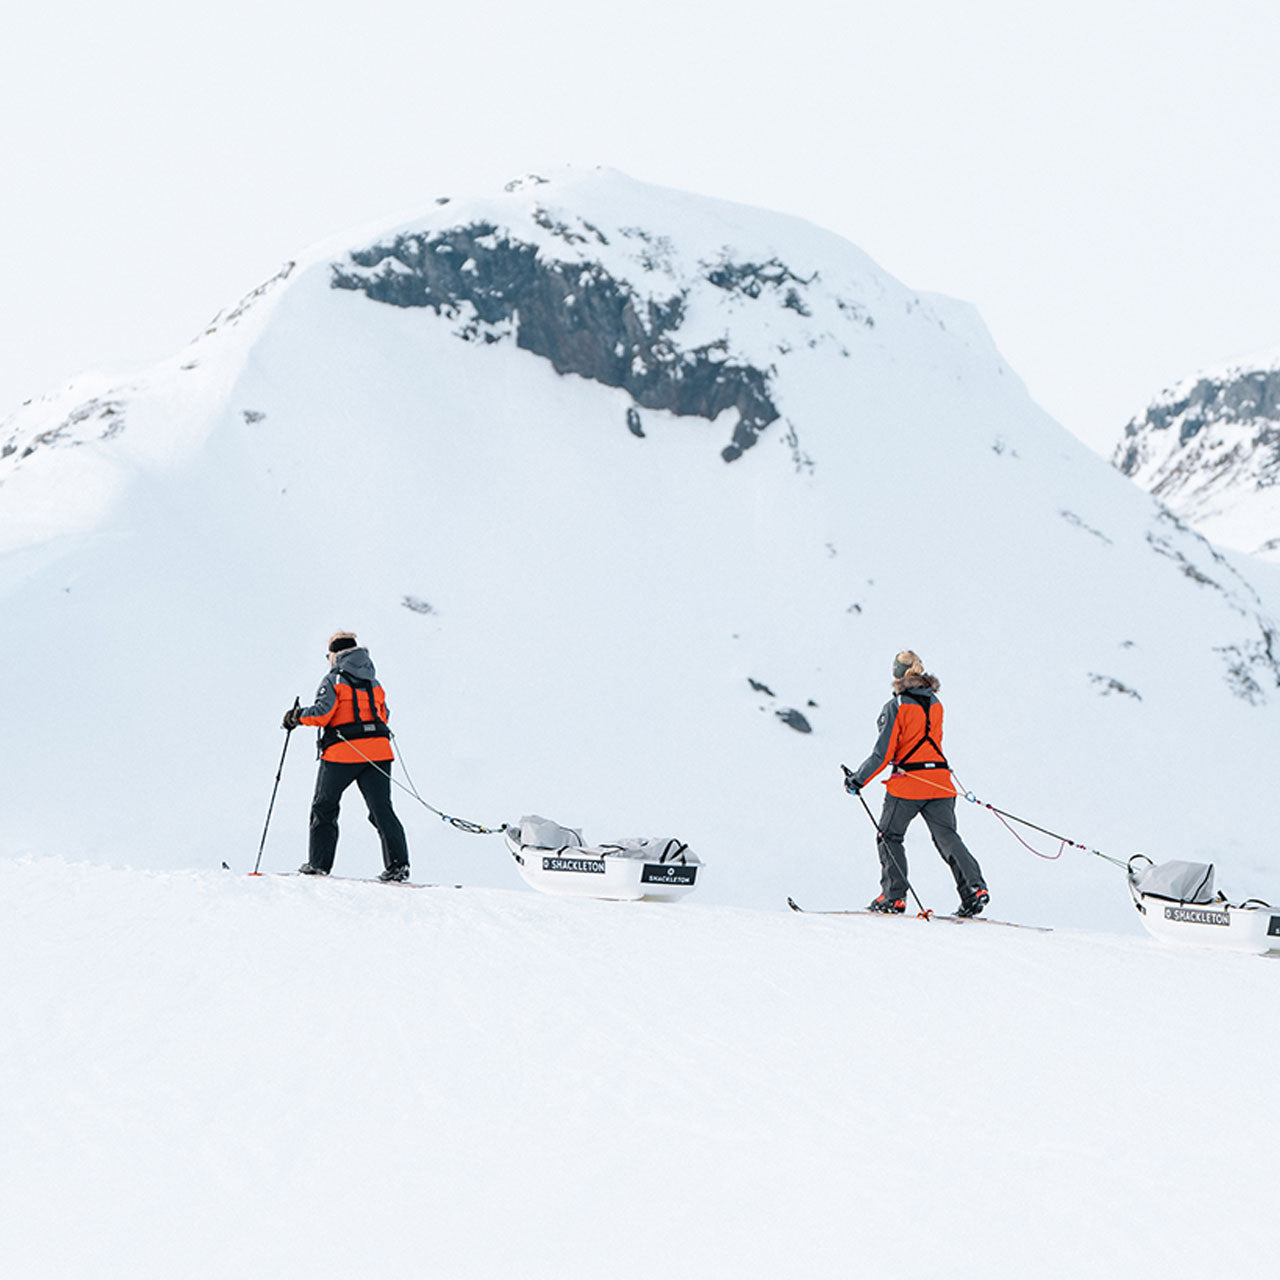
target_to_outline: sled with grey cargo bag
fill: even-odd
[[[523,879],[535,889],[558,896],[671,902],[683,897],[695,887],[703,863],[683,841],[670,837],[635,838],[592,846],[586,845],[581,832],[531,814],[504,829],[504,838]]]
[[[1179,861],[1158,864],[1143,854],[1135,854],[1128,862],[1128,885],[1135,905],[1148,932],[1164,942],[1259,954],[1280,954],[1280,910],[1256,898],[1232,905],[1223,893],[1214,890],[1214,865]]]

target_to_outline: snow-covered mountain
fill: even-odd
[[[482,199],[442,199],[418,220],[341,238],[288,264],[167,364],[134,377],[84,380],[22,408],[0,425],[0,597],[13,672],[7,699],[14,731],[0,849],[172,867],[251,866],[282,741],[279,714],[324,673],[323,640],[339,626],[360,632],[388,689],[404,764],[434,806],[492,826],[532,811],[585,828],[589,838],[678,833],[708,864],[700,901],[779,907],[788,891],[818,902],[865,901],[877,884],[869,822],[840,786],[839,762],[857,763],[870,747],[894,652],[909,645],[942,677],[951,760],[977,796],[1105,851],[1214,859],[1230,892],[1276,893],[1274,770],[1280,763],[1274,597],[1037,409],[970,307],[906,288],[843,239],[791,218],[659,189],[601,170],[527,179]],[[1079,853],[1039,861],[977,807],[960,814],[1002,914],[1128,927],[1132,912],[1116,869]],[[459,834],[400,794],[416,866],[423,877],[501,887],[518,883],[498,839]],[[268,867],[302,861],[312,764],[295,734],[267,847]],[[914,837],[912,873],[923,898],[948,906],[950,878],[925,839]],[[376,845],[349,800],[339,869],[376,867]],[[1230,802],[1208,766],[1229,751]]]
[[[1221,545],[1280,562],[1280,376],[1280,353],[1238,362],[1221,370],[1199,374],[1163,391],[1141,416],[1129,421],[1113,456],[1114,465],[1167,504],[1178,516]]]

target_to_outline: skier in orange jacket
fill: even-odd
[[[936,847],[952,871],[961,902],[956,915],[969,916],[980,914],[990,897],[978,863],[959,836],[955,816],[955,787],[942,747],[943,706],[937,697],[940,681],[926,672],[918,655],[908,650],[896,654],[893,669],[893,696],[882,710],[877,723],[879,732],[873,751],[858,769],[846,776],[846,790],[855,795],[888,765],[892,767],[878,830],[877,848],[881,866],[881,892],[867,909],[885,913],[903,913],[908,885],[904,835],[909,824],[918,815],[923,816]]]
[[[355,634],[339,631],[328,642],[330,669],[319,688],[313,706],[290,709],[283,718],[286,729],[302,724],[320,727],[320,764],[311,811],[308,861],[299,869],[301,874],[326,875],[332,870],[338,838],[338,818],[341,796],[352,781],[358,785],[380,839],[384,864],[381,881],[403,881],[409,877],[409,855],[403,826],[393,810],[390,791],[393,752],[385,696],[366,648],[358,646]]]

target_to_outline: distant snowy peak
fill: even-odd
[[[715,420],[726,408],[737,414],[721,457],[735,461],[783,416],[774,392],[781,362],[798,349],[824,351],[848,360],[888,310],[946,333],[947,325],[938,315],[945,302],[912,297],[853,246],[798,221],[709,200],[694,201],[605,171],[553,180],[532,176],[508,185],[502,197],[458,207],[443,199],[430,221],[392,233],[331,263],[333,288],[361,292],[374,302],[405,308],[428,308],[456,323],[455,335],[469,342],[507,342],[549,361],[559,374],[573,373],[630,394],[625,426],[643,436],[642,409]],[[999,361],[980,324],[960,319],[964,345],[972,343]]]
[[[123,436],[110,460],[180,451],[170,429],[157,419],[161,434],[143,429],[135,406],[147,400],[181,401],[188,424],[208,424],[188,410],[228,389],[282,296],[314,272],[327,272],[332,289],[360,292],[376,304],[433,310],[469,343],[513,342],[557,369],[625,390],[632,400],[622,427],[643,437],[645,409],[712,420],[731,410],[720,448],[725,461],[736,460],[772,428],[790,448],[797,470],[809,466],[779,387],[798,354],[825,358],[838,365],[874,359],[896,363],[905,351],[964,380],[967,373],[1010,375],[976,311],[949,298],[910,291],[845,239],[793,217],[644,184],[615,171],[566,169],[549,178],[529,174],[490,196],[462,200],[440,197],[429,214],[395,228],[336,237],[302,255],[222,312],[180,354],[137,376],[85,374],[0,419],[0,485],[56,454],[92,453]]]
[[[1196,375],[1163,392],[1142,415],[1129,423],[1112,459],[1113,464],[1218,543],[1271,559],[1280,559],[1280,359],[1280,355],[1235,364],[1218,372]]]

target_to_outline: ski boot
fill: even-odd
[[[905,899],[889,899],[883,893],[870,903],[866,909],[872,913],[893,914],[901,914],[905,912]]]
[[[302,865],[298,870],[298,874],[312,876],[325,876],[329,874],[328,871],[309,862]]]
[[[381,882],[388,883],[408,881],[409,876],[409,869],[408,864],[399,864],[388,868],[376,878]]]
[[[954,913],[957,917],[965,918],[974,917],[981,913],[989,901],[989,894],[987,889],[979,888],[964,897],[960,905]]]

